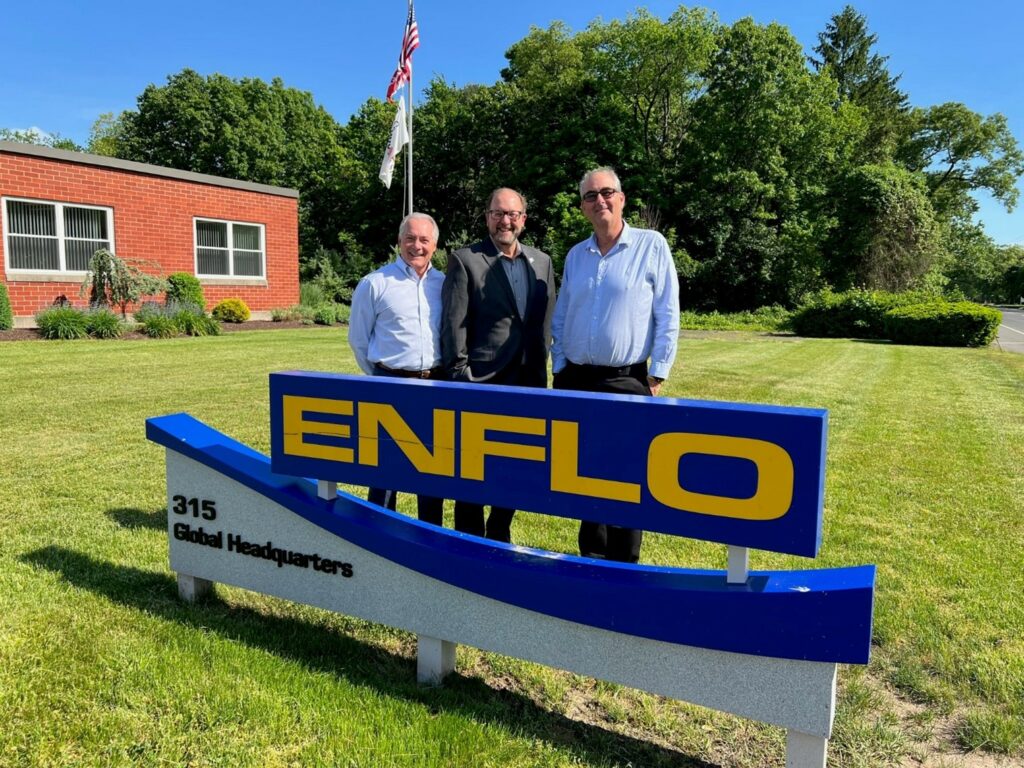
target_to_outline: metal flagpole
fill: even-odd
[[[408,172],[407,196],[408,208],[408,213],[414,212],[413,203],[413,86],[411,60],[409,66],[408,91],[408,144],[407,148]],[[412,0],[409,1],[410,13],[412,6]]]

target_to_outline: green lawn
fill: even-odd
[[[194,606],[180,603],[167,561],[162,449],[144,440],[145,417],[183,410],[259,450],[268,450],[268,371],[296,368],[355,372],[342,327],[150,341],[0,343],[0,732],[0,765],[501,766],[782,766],[782,730],[462,646],[456,675],[440,690],[415,685],[413,639],[406,633],[231,588],[219,587],[215,597]],[[665,387],[669,396],[826,407],[831,411],[824,544],[818,561],[753,552],[753,569],[877,563],[875,647],[869,668],[841,668],[839,712],[829,758],[831,766],[885,766],[918,757],[936,766],[1019,764],[1024,754],[1024,357],[987,350],[921,348],[834,340],[733,335],[682,339],[676,371]],[[654,535],[645,542],[644,562],[723,568],[724,546]],[[517,542],[573,552],[576,527],[568,520],[520,513],[513,529]]]

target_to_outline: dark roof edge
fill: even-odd
[[[238,180],[206,174],[180,170],[104,156],[58,149],[50,147],[9,141],[0,141],[0,153],[20,154],[68,162],[101,167],[210,185],[262,193],[298,199],[299,194],[298,190],[270,185]]]

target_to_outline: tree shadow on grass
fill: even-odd
[[[301,663],[310,669],[337,675],[356,685],[372,686],[383,694],[421,703],[433,713],[452,712],[505,728],[508,732],[551,743],[574,754],[589,765],[606,766],[627,764],[679,768],[716,768],[712,764],[677,751],[571,719],[545,709],[518,692],[491,689],[481,681],[454,674],[440,688],[421,687],[415,681],[415,661],[296,618],[265,615],[249,608],[228,606],[214,595],[192,605],[179,599],[175,577],[111,563],[65,547],[48,546],[23,555],[21,560],[60,575],[71,585],[88,590],[120,604],[223,637]],[[151,515],[137,510],[113,510],[111,516],[124,512],[129,519]]]
[[[123,507],[107,510],[106,515],[119,525],[128,529],[149,529],[162,531],[167,529],[167,509],[163,507],[151,512],[136,508]]]

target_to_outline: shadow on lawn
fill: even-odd
[[[384,694],[418,702],[435,713],[449,711],[504,727],[510,732],[556,744],[592,765],[616,765],[671,766],[675,768],[715,768],[711,763],[645,741],[574,720],[542,708],[521,693],[492,689],[480,681],[453,674],[441,688],[420,687],[415,681],[415,661],[299,619],[265,615],[251,609],[228,606],[214,595],[192,605],[179,599],[175,577],[106,562],[65,547],[48,546],[23,555],[22,560],[59,574],[74,587],[86,589],[119,603],[197,629],[216,632],[223,637],[300,662],[311,669],[338,675],[357,685],[370,685]],[[150,514],[134,510],[112,510],[111,517],[124,513],[133,520]]]
[[[141,529],[166,530],[168,526],[167,519],[167,510],[164,506],[151,512],[135,508],[125,508],[110,509],[106,512],[107,516],[119,525],[127,529]]]

